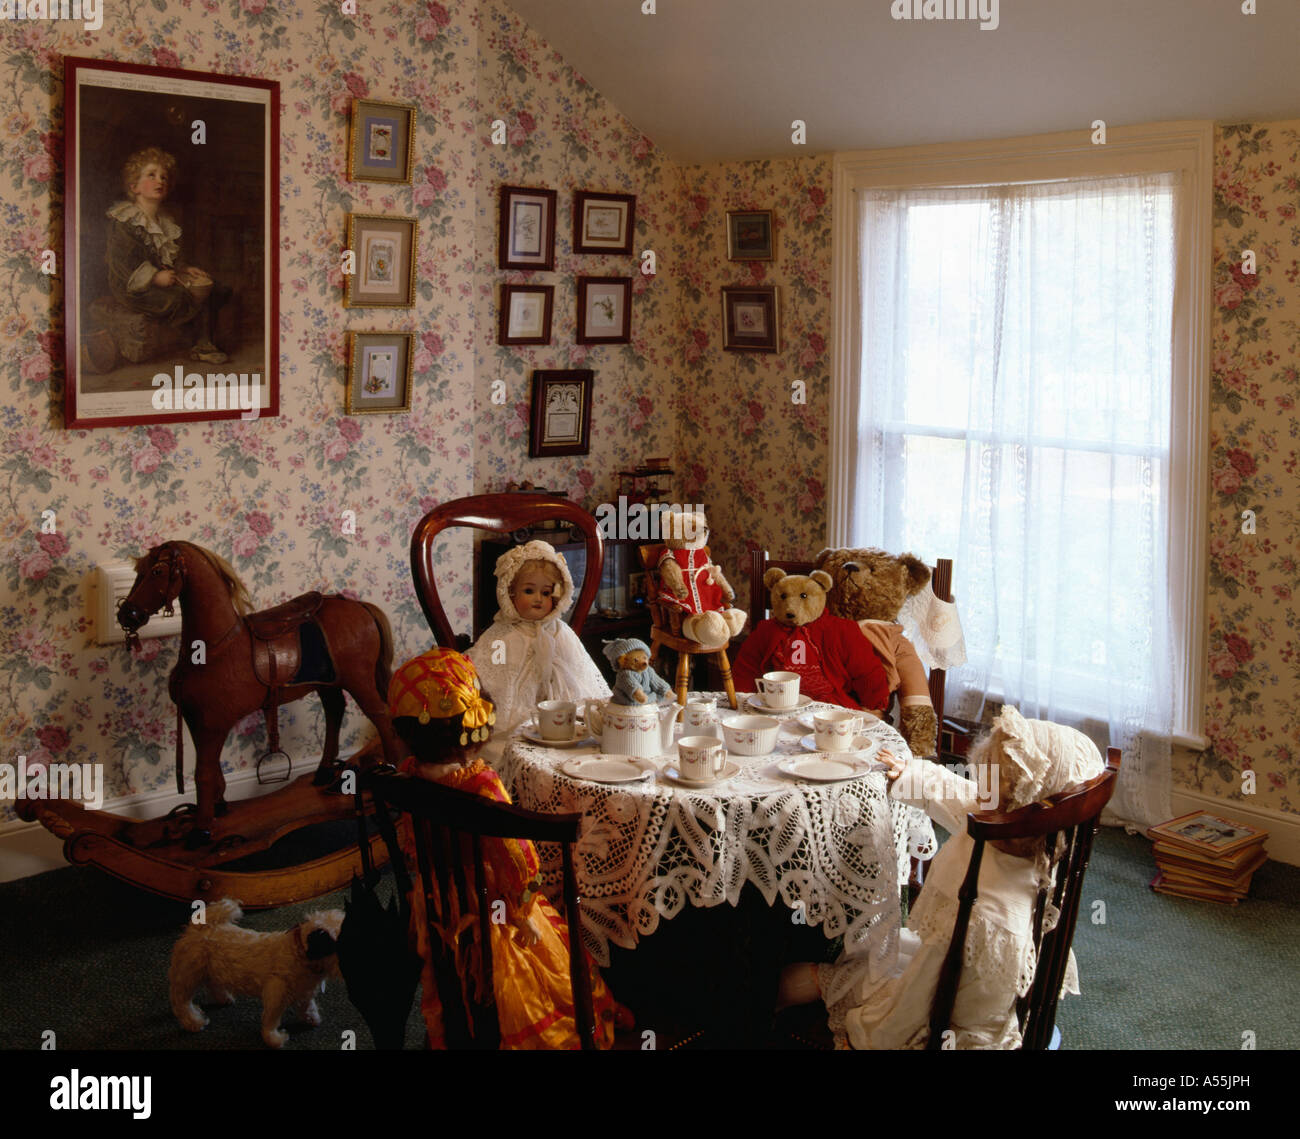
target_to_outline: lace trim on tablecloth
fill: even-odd
[[[737,905],[746,882],[756,887],[770,906],[779,897],[797,920],[821,927],[828,938],[844,936],[846,951],[867,955],[876,970],[885,971],[897,957],[900,882],[906,882],[911,856],[929,857],[937,847],[930,821],[923,811],[889,800],[882,777],[830,784],[799,783],[761,773],[783,754],[741,760],[746,767],[716,794],[683,791],[661,782],[609,786],[571,778],[557,769],[564,757],[515,738],[497,764],[517,806],[546,813],[581,812],[584,824],[574,853],[582,896],[583,939],[596,962],[608,966],[611,945],[629,948],[687,906]],[[562,884],[558,849],[539,843],[544,891],[558,899]],[[897,750],[903,742],[891,726],[876,722],[865,730]],[[778,749],[784,754],[798,753],[797,739],[785,734]],[[888,834],[892,848],[879,841]]]

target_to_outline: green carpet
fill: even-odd
[[[1254,1032],[1258,1049],[1300,1048],[1300,868],[1269,863],[1255,875],[1251,897],[1236,908],[1159,896],[1147,888],[1154,869],[1146,840],[1108,829],[1098,836],[1075,938],[1083,996],[1063,1000],[1058,1016],[1066,1049],[1240,1049],[1243,1032]],[[198,1035],[180,1031],[169,1010],[166,977],[171,944],[188,919],[189,907],[150,896],[91,869],[70,867],[0,886],[0,1048],[39,1049],[43,1032],[53,1031],[58,1049],[142,1049],[149,1050],[260,1049],[260,1001],[244,998],[231,1007],[209,1010],[210,1026]],[[323,1020],[320,1028],[292,1027],[288,1049],[338,1049],[345,1029],[357,1032],[357,1048],[371,1048],[370,1034],[339,983],[332,983],[320,1003]],[[263,930],[286,928],[308,909],[342,907],[341,893],[309,904],[245,916],[244,925]],[[407,1048],[420,1047],[424,1033],[414,1008],[407,1028]],[[1093,923],[1094,901],[1105,902],[1105,923]]]

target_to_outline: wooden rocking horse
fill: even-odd
[[[28,813],[65,840],[65,853],[71,862],[89,862],[144,888],[179,899],[236,896],[248,907],[277,905],[312,897],[343,885],[360,866],[357,844],[303,866],[272,871],[222,872],[219,864],[262,850],[287,833],[310,824],[349,817],[353,809],[350,795],[332,793],[327,787],[336,779],[339,732],[348,691],[378,731],[386,762],[396,764],[404,752],[391,727],[386,704],[392,657],[391,632],[385,615],[376,606],[337,595],[309,593],[259,613],[252,613],[248,593],[228,564],[214,553],[187,542],[171,541],[154,548],[136,563],[137,580],[117,611],[130,646],[152,614],[179,601],[182,610],[181,653],[169,681],[169,693],[177,705],[176,774],[178,791],[183,792],[181,720],[188,726],[195,745],[196,805],[185,804],[159,820],[135,821],[61,800],[31,805]],[[227,805],[220,756],[228,732],[241,718],[261,708],[267,716],[270,756],[279,753],[277,707],[318,691],[326,714],[326,739],[318,767],[272,794]]]

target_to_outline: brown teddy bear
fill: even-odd
[[[759,622],[744,643],[734,667],[735,686],[739,691],[756,692],[755,680],[768,671],[791,671],[800,675],[800,693],[814,700],[881,713],[888,702],[889,690],[886,670],[852,621],[826,612],[827,592],[834,582],[830,575],[819,570],[809,575],[789,575],[775,566],[764,573],[764,585],[769,589],[771,617]]]
[[[937,719],[930,696],[926,671],[912,643],[905,636],[897,618],[906,600],[924,589],[932,576],[928,566],[911,554],[894,556],[874,548],[840,549],[825,548],[815,558],[816,567],[830,575],[834,582],[827,599],[828,612],[856,623],[886,669],[890,693],[898,692],[901,714],[900,731],[914,756],[930,756],[937,753]]]
[[[676,609],[681,615],[680,635],[707,647],[722,647],[743,628],[748,614],[730,606],[736,595],[720,568],[712,562],[707,546],[709,530],[703,513],[667,511],[660,516],[661,531],[666,547],[658,562],[661,587],[658,600],[671,611]]]

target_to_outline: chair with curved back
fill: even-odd
[[[1121,761],[1120,749],[1108,748],[1106,771],[1071,791],[1007,812],[969,813],[966,829],[974,842],[968,869],[958,896],[959,905],[954,930],[931,1009],[928,1049],[941,1050],[950,1023],[961,978],[966,936],[977,890],[980,867],[986,842],[1045,837],[1048,850],[1056,850],[1054,886],[1050,888],[1051,903],[1059,917],[1053,928],[1045,930],[1049,888],[1044,886],[1037,897],[1033,918],[1033,936],[1038,958],[1031,990],[1017,1002],[1016,1010],[1021,1029],[1023,1050],[1043,1050],[1051,1045],[1058,1001],[1065,975],[1082,892],[1082,884],[1102,811],[1113,794]]]
[[[651,633],[652,665],[659,663],[662,648],[667,648],[677,653],[677,663],[674,686],[679,704],[685,705],[689,687],[691,660],[694,656],[712,657],[716,661],[731,708],[736,709],[738,705],[727,648],[729,644],[716,647],[705,647],[682,636],[680,632],[682,619],[681,610],[664,604],[658,600],[660,585],[658,562],[665,548],[662,544],[649,544],[638,547],[647,582],[647,607],[651,616],[652,626]]]
[[[429,511],[415,527],[411,541],[411,565],[417,596],[439,647],[464,649],[468,647],[468,638],[455,636],[446,616],[434,578],[436,538],[447,528],[469,527],[511,535],[528,530],[539,522],[557,520],[567,523],[582,534],[586,552],[586,567],[581,588],[568,620],[575,633],[579,633],[599,589],[603,565],[603,540],[595,517],[570,501],[553,495],[512,494],[503,493],[471,496],[446,502]]]

